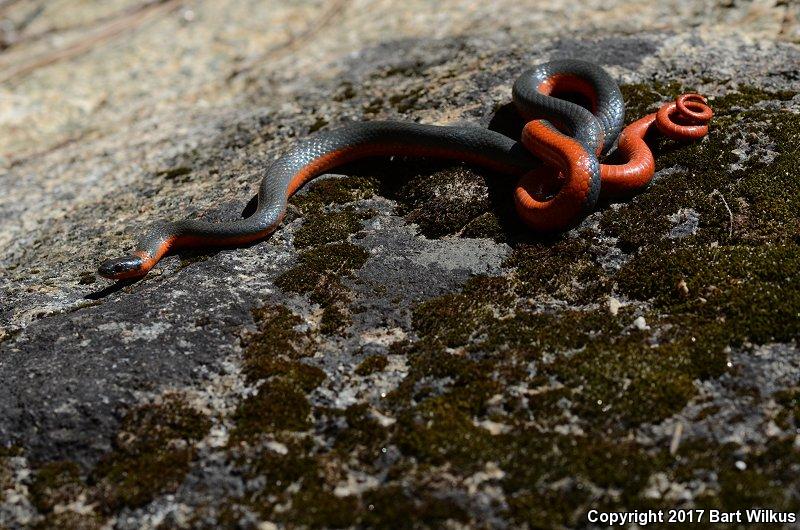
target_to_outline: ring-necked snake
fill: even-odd
[[[241,245],[264,238],[276,229],[285,214],[288,198],[309,180],[343,164],[367,157],[399,155],[456,159],[520,177],[515,190],[516,210],[523,221],[538,233],[560,231],[570,227],[593,209],[600,195],[615,197],[633,193],[649,183],[654,173],[654,159],[643,139],[654,123],[661,133],[673,139],[695,139],[705,135],[712,112],[703,97],[696,94],[686,94],[665,105],[657,112],[640,119],[623,130],[624,104],[621,92],[614,80],[599,66],[579,60],[557,60],[526,70],[514,83],[512,94],[514,104],[526,122],[520,143],[495,131],[473,126],[440,126],[388,121],[356,123],[336,130],[321,132],[300,143],[272,163],[261,182],[256,211],[246,219],[217,223],[195,220],[159,223],[143,236],[132,255],[106,261],[99,268],[100,275],[113,279],[136,278],[144,275],[172,248]],[[610,152],[615,144],[627,163],[620,165],[601,164],[598,160]],[[587,101],[589,109],[557,96],[576,93]]]

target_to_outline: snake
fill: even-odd
[[[457,160],[518,178],[514,190],[515,210],[522,221],[536,233],[557,233],[571,228],[592,211],[601,196],[611,198],[628,196],[646,187],[653,177],[656,162],[644,138],[654,129],[674,140],[698,139],[706,135],[713,112],[701,94],[685,94],[624,128],[625,108],[620,87],[603,68],[590,62],[572,59],[553,60],[523,71],[512,86],[512,103],[525,122],[519,141],[498,132],[473,125],[435,125],[396,121],[355,122],[337,129],[320,131],[299,142],[269,165],[259,186],[255,211],[248,217],[232,221],[212,222],[197,219],[157,222],[139,240],[132,254],[102,262],[98,271],[101,276],[116,280],[144,277],[171,249],[192,247],[239,246],[262,240],[275,231],[286,214],[288,199],[307,182],[338,167],[364,158],[401,156]],[[601,163],[614,150],[624,162],[615,164]]]

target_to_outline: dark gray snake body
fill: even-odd
[[[440,126],[388,121],[356,123],[336,130],[320,132],[296,145],[269,166],[259,188],[257,209],[246,219],[215,223],[197,220],[158,223],[140,239],[133,254],[104,262],[98,271],[105,277],[119,279],[143,276],[170,250],[176,247],[198,247],[238,245],[262,239],[276,229],[285,214],[288,198],[306,182],[340,165],[367,157],[399,155],[455,159],[522,177],[516,196],[517,210],[524,221],[537,231],[563,230],[592,209],[598,198],[601,182],[599,157],[608,152],[620,134],[624,117],[623,99],[617,84],[602,68],[591,63],[574,60],[559,60],[543,64],[523,73],[513,85],[513,101],[520,114],[528,121],[521,142],[484,128],[468,126]],[[565,184],[553,199],[541,200],[536,197],[537,176],[542,169],[542,160],[565,173]],[[577,104],[552,96],[574,91],[589,100],[591,111]]]

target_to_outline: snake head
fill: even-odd
[[[99,274],[105,278],[117,280],[141,277],[145,275],[148,269],[145,268],[145,261],[142,257],[135,255],[129,255],[124,257],[108,260],[102,263],[98,270]]]

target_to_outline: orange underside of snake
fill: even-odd
[[[588,190],[588,156],[582,145],[566,136],[557,134],[541,120],[534,120],[524,126],[521,143],[546,162],[544,166],[525,175],[520,179],[515,190],[515,202],[517,213],[529,226],[542,231],[551,231],[565,228],[580,215]],[[624,161],[619,164],[600,164],[601,196],[607,199],[627,197],[641,190],[652,180],[655,170],[655,161],[651,150],[645,141],[645,137],[654,130],[673,140],[689,140],[703,138],[708,132],[708,123],[713,113],[702,95],[689,93],[680,96],[674,101],[663,104],[657,112],[649,114],[628,125],[621,133],[618,140],[617,155]],[[572,84],[569,89],[582,91],[582,86]],[[539,89],[551,90],[553,85]],[[592,98],[590,91],[586,96]]]
[[[598,146],[598,153],[589,153],[584,145],[566,132],[562,132],[547,121],[533,119],[524,126],[521,141],[528,150],[542,160],[544,164],[519,176],[514,192],[516,210],[522,221],[538,232],[557,232],[570,227],[585,214],[593,184],[596,195],[597,161],[602,145]],[[703,138],[708,132],[708,123],[713,114],[704,97],[691,93],[679,96],[676,100],[665,104],[657,111],[629,124],[619,135],[615,156],[623,162],[616,164],[600,163],[600,197],[608,199],[625,197],[639,191],[652,180],[655,170],[654,157],[644,138],[655,131],[674,140],[689,140]],[[287,198],[309,180],[339,165],[368,156],[405,155],[429,157],[455,158],[491,167],[494,163],[477,152],[450,152],[434,145],[410,147],[392,143],[332,151],[314,160],[294,176],[286,192]],[[209,237],[171,234],[151,251],[137,250],[134,254],[140,261],[139,266],[129,270],[106,273],[109,278],[121,279],[142,276],[172,248],[179,246],[200,246],[209,243]],[[559,93],[576,93],[585,98],[591,107],[597,107],[597,97],[589,82],[570,74],[556,74],[537,87],[540,92],[558,97]],[[261,230],[225,238],[225,244],[244,244],[262,239],[276,228],[281,219]],[[497,166],[501,172],[510,168]]]
[[[520,177],[515,190],[515,204],[518,215],[531,227],[544,232],[564,229],[580,216],[588,191],[589,159],[585,149],[580,143],[565,135],[556,133],[541,120],[533,120],[524,125],[522,143],[546,164]],[[654,157],[644,138],[654,130],[673,140],[689,140],[703,138],[708,132],[708,123],[713,114],[704,97],[697,94],[683,94],[674,101],[663,104],[657,112],[649,114],[628,125],[619,136],[617,151],[624,163],[600,165],[601,183],[601,196],[609,199],[626,197],[640,191],[652,180],[655,170]],[[334,152],[317,160],[294,178],[287,192],[290,197],[311,178],[348,161],[371,155],[362,149],[356,153]],[[149,270],[177,241],[167,240],[156,255],[140,255]],[[245,244],[261,239],[271,232],[272,228],[244,235],[233,244]],[[436,157],[444,154],[434,146],[423,152],[404,153],[401,147],[388,148],[397,155],[408,154]],[[593,95],[590,87],[572,83],[567,79],[569,89],[577,92],[586,90],[585,96],[592,101]],[[179,243],[183,246],[202,245],[205,241],[184,237]],[[547,92],[565,88],[553,83],[541,89]],[[384,146],[373,154],[380,155],[388,149]]]

